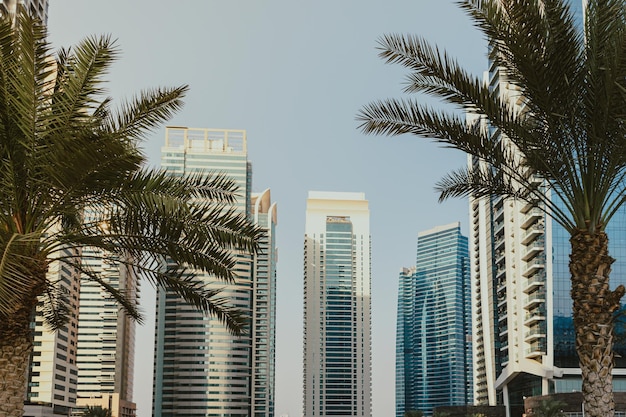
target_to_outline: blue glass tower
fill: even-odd
[[[472,349],[469,336],[471,332],[468,239],[461,235],[459,222],[438,227],[418,234],[416,267],[412,274],[406,269],[401,273],[398,306],[398,319],[396,371],[398,378],[396,382],[396,414],[400,417],[407,411],[420,410],[430,416],[436,406],[463,405],[472,403],[472,372],[471,367]]]

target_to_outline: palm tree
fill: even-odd
[[[446,146],[462,150],[481,162],[484,169],[464,168],[448,174],[437,185],[441,200],[456,196],[490,197],[503,196],[536,204],[569,232],[571,245],[570,265],[576,346],[582,371],[585,410],[588,416],[612,416],[614,412],[611,371],[613,367],[613,320],[625,287],[609,288],[610,257],[605,227],[625,201],[626,149],[626,12],[623,0],[589,0],[583,30],[579,28],[565,0],[465,0],[458,2],[488,40],[490,58],[511,86],[507,99],[466,71],[451,57],[419,37],[387,35],[380,40],[381,57],[388,62],[401,64],[411,69],[406,92],[419,92],[438,97],[445,103],[472,115],[476,123],[468,123],[456,113],[432,109],[413,100],[391,100],[372,102],[359,112],[360,128],[367,133],[394,135],[408,133],[431,138]],[[554,200],[533,179],[538,175],[550,189]]]
[[[30,324],[36,304],[42,305],[50,329],[59,329],[66,321],[70,302],[47,273],[50,263],[57,262],[86,279],[100,284],[136,320],[142,319],[133,296],[116,289],[104,278],[80,261],[80,248],[94,248],[107,261],[115,262],[154,285],[175,292],[198,309],[216,316],[236,335],[246,331],[246,319],[213,289],[207,287],[194,272],[210,273],[224,282],[233,282],[237,254],[256,251],[263,232],[232,208],[238,197],[238,189],[234,181],[218,173],[203,173],[188,177],[174,177],[159,171],[141,168],[146,158],[139,147],[140,140],[181,106],[187,86],[145,91],[113,111],[110,99],[103,96],[103,77],[119,53],[110,37],[89,37],[72,49],[62,49],[55,55],[46,40],[46,28],[22,9],[13,23],[6,15],[0,21],[0,416],[22,416],[25,393],[25,376],[32,347]]]
[[[561,401],[555,400],[542,400],[538,406],[533,409],[532,413],[532,417],[564,417],[565,415],[563,409],[567,404]]]
[[[82,417],[112,417],[112,414],[110,409],[104,408],[100,406],[87,406],[83,412]]]

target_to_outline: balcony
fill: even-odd
[[[537,207],[533,207],[527,212],[527,216],[524,220],[521,225],[522,229],[527,229],[536,222],[544,217],[544,212],[540,209]]]
[[[525,350],[525,354],[526,358],[533,359],[541,356],[545,354],[545,345],[541,343],[535,343]]]
[[[546,314],[543,308],[538,308],[534,310],[529,312],[525,315],[525,316],[524,324],[529,326],[536,322],[541,321],[546,319]]]
[[[546,336],[546,332],[541,327],[537,326],[532,328],[526,332],[525,333],[525,341],[529,343],[533,342]]]
[[[503,249],[505,238],[504,240],[504,235],[500,235],[502,236],[496,236],[495,239],[494,246],[495,250],[498,250]]]
[[[545,259],[542,258],[544,257],[536,257],[530,261],[526,263],[526,267],[522,276],[529,277],[535,274],[545,267]]]
[[[540,290],[530,294],[525,300],[524,304],[524,308],[529,309],[530,309],[537,305],[545,302],[545,292],[544,290]]]
[[[545,230],[545,227],[543,223],[535,223],[526,230],[522,237],[522,244],[526,245],[527,244],[538,237],[539,236],[543,234]]]
[[[538,288],[544,286],[546,277],[545,272],[541,271],[537,273],[530,276],[524,283],[524,293],[531,293]]]
[[[496,270],[496,277],[503,277],[505,274],[506,270],[506,266],[503,264],[502,266],[498,266]]]
[[[522,260],[527,261],[531,259],[541,252],[545,249],[545,239],[542,237],[531,242],[528,246],[524,247],[522,254]]]

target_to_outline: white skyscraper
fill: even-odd
[[[474,357],[474,402],[483,405],[506,404],[508,416],[520,416],[524,411],[523,398],[554,393],[568,393],[581,390],[581,373],[576,351],[570,292],[571,283],[568,265],[570,249],[569,234],[540,209],[532,204],[510,198],[492,197],[470,198],[470,247]],[[606,231],[613,238],[609,243],[609,253],[618,260],[612,265],[611,286],[626,283],[626,242],[623,238],[626,228],[626,210],[622,207],[614,216]],[[626,391],[626,327],[617,324],[614,350],[616,354],[613,381],[615,391]],[[523,106],[523,97],[511,89],[511,85],[497,66],[493,63],[485,79],[491,89],[515,106]],[[570,4],[577,22],[581,25],[586,1],[571,0]],[[550,192],[540,177],[526,173],[528,177],[546,193]],[[482,161],[469,157],[469,164],[476,169],[486,169],[487,165]],[[508,139],[492,128],[493,136],[505,143]]]
[[[371,417],[371,295],[369,209],[363,193],[310,192],[307,201],[304,256],[304,417],[329,416],[352,416]]]
[[[96,282],[83,279],[80,290],[80,301],[77,360],[78,369],[77,400],[77,407],[98,406],[111,410],[112,417],[131,417],[135,415],[136,406],[133,401],[135,335],[135,322],[122,311],[113,298]],[[134,274],[120,263],[101,258],[100,250],[92,248],[84,248],[82,255],[82,261],[85,268],[97,274],[111,286],[123,292],[130,298],[138,298],[138,282]]]
[[[69,308],[68,321],[65,325],[56,331],[52,331],[45,323],[43,317],[44,303],[37,305],[32,324],[33,332],[33,351],[27,377],[27,396],[25,400],[25,412],[24,417],[46,417],[67,416],[76,404],[77,367],[76,363],[78,324],[78,293],[80,285],[80,272],[63,265],[55,260],[48,268],[48,279],[55,284],[56,296],[62,298]],[[62,249],[60,255],[70,257],[80,256],[77,250],[70,249]]]
[[[7,13],[15,14],[18,4],[24,4],[25,8],[31,13],[31,15],[39,17],[44,23],[47,23],[48,15],[48,0],[2,0],[0,3],[0,13]]]

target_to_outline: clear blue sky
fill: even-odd
[[[89,34],[109,34],[118,39],[123,54],[108,76],[110,93],[115,99],[128,98],[145,88],[190,84],[185,108],[171,120],[170,125],[248,130],[249,159],[253,165],[253,190],[258,191],[271,187],[272,199],[278,203],[278,243],[279,249],[277,326],[276,415],[301,416],[302,406],[302,274],[305,201],[308,190],[364,192],[370,203],[372,242],[373,410],[376,417],[393,416],[394,407],[395,315],[398,271],[415,263],[417,232],[459,220],[466,231],[468,215],[466,200],[452,200],[439,205],[433,186],[444,173],[465,163],[465,156],[457,151],[439,148],[428,140],[408,136],[391,138],[362,135],[356,128],[355,114],[361,106],[375,99],[402,96],[405,69],[384,64],[377,56],[376,40],[385,33],[419,34],[445,48],[475,74],[481,74],[487,65],[485,43],[453,0],[325,0],[310,2],[279,0],[144,0],[120,1],[50,0],[49,21],[50,39],[55,47],[73,45]],[[151,406],[154,292],[144,286],[142,303],[148,320],[138,331],[136,350],[135,396],[139,417],[150,417]],[[144,145],[151,164],[157,165],[164,138],[164,129],[152,133]]]

